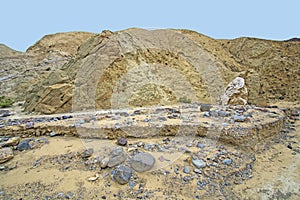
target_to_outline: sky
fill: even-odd
[[[295,37],[300,37],[300,0],[186,0],[182,1],[170,0],[151,0],[147,1],[139,0],[107,0],[103,1],[99,0],[51,0],[47,1],[39,0],[3,0],[0,4],[0,42],[16,50],[23,51],[47,34],[51,34],[59,32],[80,31],[99,33],[103,30],[110,30],[115,31],[133,27],[157,29],[166,28],[178,28],[190,29],[214,38],[223,39],[230,39],[244,36],[276,40],[283,40]]]

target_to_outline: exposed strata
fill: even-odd
[[[267,140],[270,136],[275,135],[279,132],[282,127],[285,115],[280,109],[272,108],[262,108],[254,106],[212,106],[208,111],[202,112],[200,110],[201,104],[182,104],[184,105],[169,107],[153,107],[138,109],[109,110],[105,111],[80,113],[75,113],[62,116],[60,115],[14,119],[2,123],[2,127],[0,131],[2,135],[10,135],[27,137],[56,134],[61,135],[77,136],[83,138],[114,139],[121,137],[147,138],[163,136],[186,137],[206,137],[219,140],[246,148],[254,149]]]

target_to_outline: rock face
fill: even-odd
[[[4,95],[17,100],[26,100],[24,107],[26,111],[33,111],[47,114],[94,109],[101,109],[173,104],[183,99],[205,103],[218,103],[227,86],[237,77],[242,77],[247,86],[248,98],[243,98],[243,91],[230,97],[227,102],[225,97],[222,101],[229,104],[244,103],[244,99],[250,104],[265,105],[276,100],[295,101],[300,99],[299,79],[299,61],[300,43],[293,40],[289,41],[272,41],[250,38],[240,38],[233,40],[216,40],[189,30],[157,30],[149,31],[141,29],[129,29],[116,32],[104,31],[98,35],[90,33],[62,33],[50,35],[44,37],[24,53],[13,51],[4,45],[0,46],[0,69],[1,73],[0,82],[0,95]]]
[[[244,78],[238,77],[231,82],[230,83],[227,87],[224,94],[221,97],[221,101],[222,105],[226,105],[230,104],[235,105],[241,104],[239,105],[246,105],[247,103],[248,96],[248,92],[246,87]]]
[[[8,48],[4,45],[0,44],[0,91],[0,95],[9,97],[17,101],[24,101],[25,96],[31,94],[27,91],[31,86],[35,87],[35,83],[45,79],[50,74],[55,71],[60,69],[63,65],[73,58],[77,52],[78,46],[89,38],[95,34],[90,33],[78,32],[71,32],[69,33],[61,33],[45,36],[34,45],[28,48],[27,52],[18,52]],[[52,108],[51,112],[53,112]]]

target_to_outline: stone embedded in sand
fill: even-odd
[[[132,175],[132,169],[124,165],[122,165],[120,166],[114,170],[112,171],[111,176],[112,180],[113,180],[122,185],[123,185],[127,183],[128,183]]]
[[[229,105],[227,104],[235,105],[239,104],[241,105],[245,105],[247,104],[248,96],[248,91],[246,87],[245,86],[245,82],[244,78],[238,77],[236,77],[233,81],[229,83],[226,89],[224,94],[221,97],[221,101],[222,105]]]
[[[7,147],[8,148],[2,148],[0,151],[0,163],[2,163],[6,162],[10,160],[14,157],[13,150],[11,148]]]
[[[109,159],[110,158],[107,157],[103,158],[100,162],[100,167],[102,168],[106,168],[108,164],[109,160]]]
[[[123,146],[125,146],[127,144],[127,140],[128,139],[124,138],[119,137],[117,140],[117,144]]]
[[[140,154],[136,154],[131,160],[131,166],[135,171],[140,172],[144,172],[149,170],[153,167],[155,162],[155,159],[151,154],[147,153],[138,153]]]
[[[212,105],[208,104],[202,104],[200,107],[200,111],[203,112],[210,111],[210,110],[212,107]]]
[[[194,159],[193,158],[192,163],[195,167],[199,169],[200,168],[205,168],[206,166],[206,162],[200,159]]]
[[[25,139],[20,142],[17,147],[17,150],[21,151],[29,149],[32,149],[33,147],[33,143],[34,139],[32,138],[28,138],[30,139]]]
[[[113,149],[110,154],[109,159],[107,166],[110,167],[114,167],[122,163],[127,159],[127,155],[124,152],[122,147],[117,147]]]
[[[85,159],[90,158],[88,157],[92,156],[93,152],[94,154],[94,149],[93,148],[89,148],[89,149],[84,150],[81,155],[82,158]]]

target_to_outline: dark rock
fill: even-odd
[[[200,111],[202,112],[206,112],[211,110],[210,109],[212,108],[212,105],[208,104],[202,104],[200,107]]]
[[[91,157],[94,152],[94,149],[93,148],[89,148],[89,149],[84,150],[82,154],[81,153],[81,157],[84,159],[88,159],[87,158]]]
[[[287,148],[292,149],[293,149],[291,144],[289,143],[287,146]]]
[[[25,126],[26,126],[27,129],[33,128],[34,127],[34,123],[32,122],[26,122]]]
[[[129,182],[130,179],[132,175],[132,169],[131,169],[128,167],[124,165],[122,165],[120,166],[114,170],[113,170],[111,174],[112,174],[111,176],[112,180],[113,180],[122,185],[123,185]]]
[[[125,146],[127,143],[127,139],[125,138],[118,138],[117,140],[117,144],[123,146]]]
[[[140,172],[144,172],[149,170],[153,167],[155,162],[155,159],[151,154],[147,153],[138,153],[140,154],[136,154],[131,160],[131,166],[135,171]]]
[[[32,141],[34,141],[34,140],[33,138],[29,138],[29,139],[22,140],[17,146],[17,150],[21,151],[31,149],[33,148]]]
[[[121,111],[120,116],[124,117],[128,117],[130,115],[126,112],[122,112]]]
[[[167,121],[167,118],[165,117],[160,116],[159,118],[158,116],[158,120],[161,121]]]

